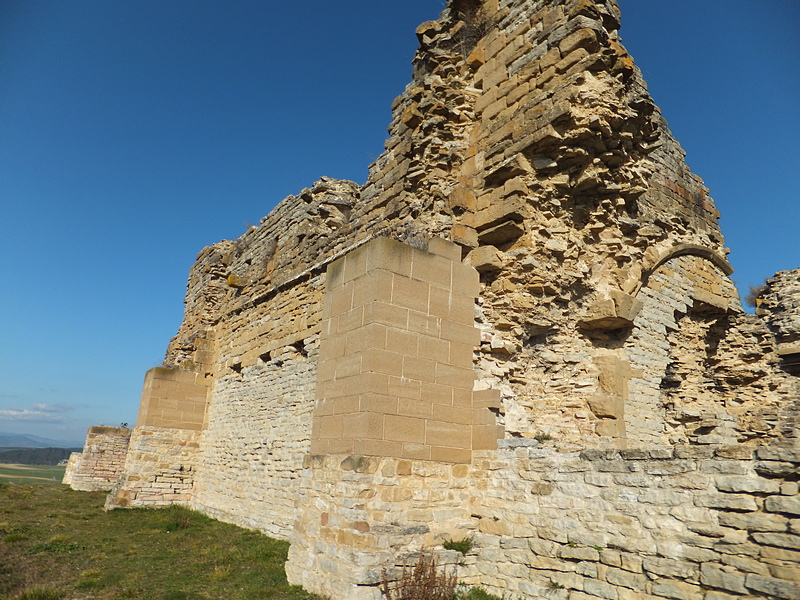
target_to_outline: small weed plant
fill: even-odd
[[[469,586],[465,584],[459,584],[456,589],[454,600],[508,600],[505,596],[501,597],[490,593],[480,586]]]
[[[467,536],[459,540],[455,540],[449,539],[444,541],[443,547],[448,550],[454,550],[462,554],[466,554],[472,550],[474,546],[474,540],[471,536]]]

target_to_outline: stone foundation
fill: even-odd
[[[472,466],[358,456],[309,456],[302,475],[306,483],[298,502],[301,512],[292,541],[287,571],[290,581],[330,597],[380,600],[379,584],[384,567],[392,574],[416,551],[438,547],[445,563],[458,564],[459,581],[480,585],[497,594],[533,598],[649,600],[660,598],[722,600],[757,597],[794,599],[800,596],[800,497],[798,493],[800,450],[772,445],[755,450],[739,446],[658,446],[624,450],[600,448],[565,454],[509,439],[501,450],[478,453]],[[440,549],[443,541],[473,537],[474,547],[464,558]]]

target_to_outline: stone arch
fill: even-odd
[[[709,261],[722,271],[725,276],[729,276],[735,271],[727,259],[708,247],[697,244],[681,243],[672,246],[664,250],[657,254],[654,260],[646,261],[642,266],[642,276],[631,290],[627,290],[629,294],[636,295],[642,287],[646,286],[651,276],[660,267],[672,259],[682,256],[696,256]]]
[[[633,322],[634,328],[624,347],[633,375],[628,383],[628,396],[625,403],[625,430],[627,439],[634,443],[666,443],[669,428],[666,421],[674,416],[668,415],[663,384],[668,377],[668,370],[682,352],[699,352],[704,356],[708,350],[701,335],[689,336],[689,329],[699,330],[732,311],[741,310],[735,286],[728,276],[733,270],[727,260],[708,248],[693,244],[679,244],[661,253],[645,268],[638,286],[630,293],[643,305]],[[686,317],[704,322],[689,327]],[[690,339],[698,347],[682,348],[681,343],[688,344]]]

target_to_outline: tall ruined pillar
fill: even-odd
[[[427,496],[439,519],[431,511],[414,511],[411,491],[397,486],[398,481],[419,476],[418,469],[434,469],[447,480],[464,478],[474,450],[495,448],[503,432],[490,408],[498,408],[498,396],[490,391],[474,393],[473,352],[479,342],[479,332],[474,326],[475,299],[478,292],[478,272],[460,263],[461,249],[456,245],[434,237],[424,250],[379,237],[328,266],[311,449],[305,465],[303,487],[287,571],[290,581],[334,597],[375,598],[382,565],[393,564],[401,547],[405,552],[426,540],[464,530],[464,493],[444,495],[420,488],[417,494]]]

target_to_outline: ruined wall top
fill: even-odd
[[[767,281],[764,288],[759,295],[758,304],[758,314],[764,316],[777,335],[778,343],[789,344],[800,347],[800,269],[780,271]]]
[[[730,417],[738,426],[724,425],[726,439],[746,439],[748,430],[779,402],[778,383],[771,382],[772,341],[751,350],[746,333],[730,334],[742,312],[718,221],[720,216],[701,179],[694,175],[619,36],[620,11],[614,0],[451,0],[439,18],[418,26],[413,79],[393,103],[385,150],[371,166],[365,185],[325,178],[285,200],[240,238],[203,249],[190,273],[184,322],[168,348],[165,366],[193,371],[209,381],[242,375],[243,369],[297,354],[309,353],[305,343],[319,333],[321,293],[328,264],[380,236],[421,248],[437,236],[458,244],[463,262],[480,272],[481,288],[474,319],[481,332],[480,350],[475,356],[476,390],[499,390],[504,398],[498,417],[509,436],[551,435],[570,449],[627,436],[649,443],[705,438],[700,432],[717,428],[686,425],[685,414],[713,414],[713,406],[695,407],[700,390],[712,389],[728,395],[741,382],[730,374],[740,359],[721,361],[707,354],[720,343],[743,355],[759,355],[746,384],[752,386],[736,416],[696,422],[721,424]],[[699,370],[715,381],[677,382],[676,373]],[[772,419],[758,433],[773,431]]]

